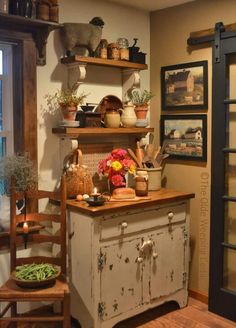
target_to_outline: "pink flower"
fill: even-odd
[[[134,164],[133,160],[132,160],[129,158],[124,158],[122,161],[122,165],[127,169],[132,165]]]
[[[111,154],[104,159],[99,161],[98,166],[98,173],[101,174],[108,176],[108,179],[116,186],[118,186],[125,185],[124,181],[124,177],[127,171],[128,172],[134,175],[136,167],[134,161],[128,156],[127,151],[123,149],[118,148],[113,150],[112,150]]]
[[[121,186],[125,185],[124,178],[122,175],[116,174],[111,177],[111,181],[114,186]]]
[[[114,149],[111,154],[114,159],[120,160],[125,157],[125,156],[127,153],[127,151],[123,149]]]

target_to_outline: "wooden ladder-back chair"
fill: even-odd
[[[15,191],[14,184],[11,193],[11,209],[10,213],[11,218],[10,233],[10,269],[12,273],[18,265],[33,263],[49,263],[61,267],[61,273],[53,285],[44,287],[31,289],[32,288],[19,287],[11,277],[8,280],[4,285],[0,287],[0,303],[4,302],[8,303],[0,315],[0,328],[2,322],[10,323],[10,327],[16,327],[18,322],[25,322],[29,323],[42,322],[62,322],[58,327],[70,328],[70,297],[69,288],[66,279],[66,254],[66,196],[65,177],[62,175],[60,190],[55,192],[45,191],[39,190],[21,193]],[[17,257],[17,251],[24,240],[25,235],[22,228],[19,228],[19,223],[24,223],[24,221],[28,222],[40,223],[44,221],[50,221],[60,224],[60,228],[55,235],[47,235],[40,233],[31,233],[30,225],[27,236],[29,244],[48,243],[56,244],[60,246],[60,252],[58,257],[43,256]],[[20,199],[24,199],[26,204],[30,204],[31,200],[47,199],[60,200],[60,214],[48,214],[37,211],[31,212],[29,208],[31,206],[26,206],[28,213],[16,215],[16,201]],[[45,315],[40,312],[40,316],[36,311],[30,311],[24,314],[17,313],[17,304],[24,302],[42,302],[57,302],[61,303],[61,313],[52,313]],[[10,309],[10,316],[5,316]],[[32,312],[37,313],[37,315],[33,317]]]

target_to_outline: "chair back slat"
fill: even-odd
[[[28,213],[27,216],[27,221],[32,222],[36,222],[49,221],[56,222],[60,223],[61,221],[61,215],[57,214],[53,214],[35,213]],[[17,223],[21,223],[25,221],[25,217],[24,214],[22,214],[17,216],[16,221]]]
[[[35,198],[39,199],[48,198],[55,200],[57,200],[61,198],[60,196],[61,196],[60,192],[54,191],[56,192],[52,191],[37,190],[34,190],[30,191],[26,191],[25,196],[30,199]]]
[[[43,263],[48,263],[60,266],[60,258],[52,257],[40,256],[37,256],[33,257],[27,257],[17,258],[16,261],[16,266],[21,265],[34,263],[38,264]]]
[[[66,189],[65,178],[63,175],[61,178],[60,190],[54,192],[50,191],[38,190],[28,191],[24,193],[15,191],[14,182],[12,179],[11,188],[10,215],[11,219],[10,230],[10,256],[11,272],[15,269],[16,265],[20,265],[20,263],[34,263],[31,261],[39,261],[37,263],[41,263],[45,260],[49,263],[55,264],[61,266],[61,272],[66,276],[66,258],[67,254],[66,247]],[[58,258],[53,257],[37,256],[38,257],[31,256],[26,259],[17,258],[17,245],[21,242],[25,242],[26,238],[30,242],[37,244],[46,243],[50,243],[59,245],[60,250]],[[36,212],[31,210],[30,206],[27,206],[27,213],[18,215],[16,213],[16,200],[25,199],[25,203],[29,205],[29,200],[37,201],[44,198],[56,200],[60,200],[60,214],[47,214]],[[23,223],[24,221],[35,222],[48,221],[57,223],[61,226],[57,229],[56,235],[36,233],[29,233],[27,234],[19,233],[19,223]]]

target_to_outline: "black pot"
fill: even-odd
[[[75,120],[78,121],[79,121],[79,126],[80,128],[84,128],[86,124],[86,114],[81,110],[79,110],[76,115],[76,116]]]

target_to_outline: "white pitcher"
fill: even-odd
[[[10,197],[6,195],[0,195],[0,232],[1,230],[4,231],[9,230],[10,226]],[[21,211],[24,207],[24,201],[23,204],[21,208],[19,210],[17,204],[16,206],[16,213],[17,215],[21,213]]]
[[[123,105],[123,108],[121,118],[121,122],[124,127],[135,127],[135,126],[137,119],[134,108],[135,107],[131,104],[126,104],[128,105]]]

